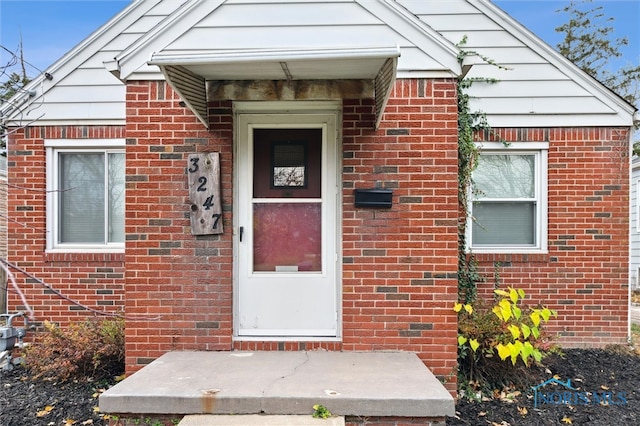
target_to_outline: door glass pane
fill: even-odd
[[[317,272],[322,270],[321,247],[321,203],[254,203],[253,240],[253,270],[257,272]]]
[[[322,170],[321,166],[322,150],[322,129],[254,129],[253,174],[253,198],[321,198],[321,182]]]
[[[61,153],[59,157],[60,172],[59,179],[59,186],[61,190],[59,201],[59,213],[60,223],[59,236],[60,243],[104,243],[105,237],[104,233],[105,203],[104,154],[66,153]]]
[[[476,202],[473,206],[472,238],[473,246],[494,245],[517,245],[522,246],[535,245],[535,202]]]

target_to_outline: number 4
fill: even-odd
[[[209,210],[210,208],[214,206],[213,200],[214,196],[212,195],[211,195],[207,197],[203,204],[203,207],[205,207],[205,210]]]

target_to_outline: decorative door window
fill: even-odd
[[[272,160],[273,162],[271,179],[273,188],[295,188],[307,186],[307,158],[306,160],[307,146],[305,142],[276,142],[272,144]]]

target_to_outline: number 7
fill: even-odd
[[[220,214],[213,214],[212,217],[213,218],[215,219],[212,228],[215,229],[218,227],[218,223],[222,215]]]

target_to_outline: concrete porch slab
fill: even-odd
[[[280,414],[285,415],[312,414],[314,404],[322,404],[335,415],[418,417],[441,417],[454,415],[454,402],[451,395],[413,352],[336,352],[314,351],[286,352],[169,352],[102,394],[99,399],[100,412],[115,414]]]

